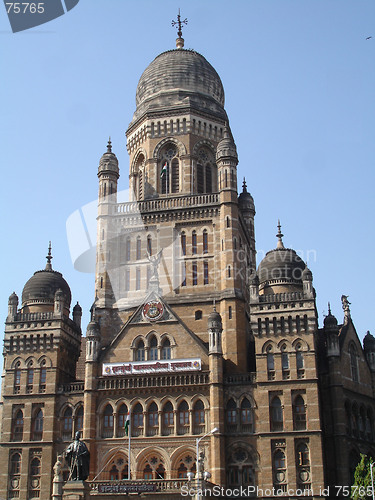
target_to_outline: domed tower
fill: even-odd
[[[371,335],[369,331],[367,331],[367,333],[365,337],[364,336],[363,345],[365,354],[371,370],[375,373],[375,336]]]
[[[328,315],[324,319],[324,332],[326,336],[327,348],[327,357],[336,357],[340,356],[339,335],[339,329],[338,322],[335,316],[331,312],[330,303],[328,303]]]
[[[160,290],[158,291],[188,324],[195,315],[197,299],[203,315],[209,316],[214,298],[223,320],[222,350],[232,370],[247,370],[249,334],[247,324],[249,290],[247,285],[248,269],[255,269],[254,203],[247,191],[237,198],[237,170],[238,156],[225,108],[224,89],[220,77],[210,63],[198,51],[185,49],[183,39],[179,34],[175,49],[162,52],[150,63],[141,76],[136,89],[136,109],[126,133],[130,165],[129,174],[130,202],[114,204],[105,209],[103,205],[104,177],[99,176],[101,186],[99,203],[97,271],[96,275],[97,317],[100,323],[103,346],[112,340],[129,316],[151,290],[150,281],[157,261]],[[196,333],[204,343],[209,341],[207,329],[196,323]],[[112,174],[118,176],[117,164],[113,158],[109,162]]]

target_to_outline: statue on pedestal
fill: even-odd
[[[75,439],[67,448],[64,452],[64,456],[70,468],[70,472],[68,480],[75,481],[82,481],[86,480],[89,474],[89,465],[90,455],[88,449],[86,445],[83,441],[80,441],[80,431],[77,431],[75,435]]]

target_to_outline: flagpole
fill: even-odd
[[[128,435],[128,479],[130,482],[131,476],[131,411],[129,407],[129,416]]]

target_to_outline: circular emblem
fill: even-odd
[[[163,304],[161,302],[157,301],[151,301],[147,303],[146,303],[143,308],[143,313],[144,317],[151,321],[155,321],[161,318],[163,314],[164,310]]]

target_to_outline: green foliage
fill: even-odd
[[[371,473],[370,466],[374,461],[372,457],[362,454],[361,455],[361,459],[356,468],[354,476],[354,483],[351,490],[351,498],[355,500],[373,500],[372,490]],[[375,474],[375,470],[373,468],[373,474]]]

